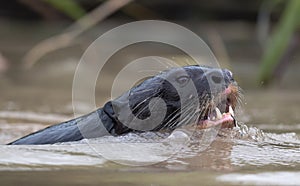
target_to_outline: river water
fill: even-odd
[[[71,91],[71,76],[59,81],[63,77],[58,74],[54,76],[41,73],[39,68],[28,76],[28,72],[11,77],[5,77],[1,80],[0,115],[0,164],[0,175],[1,185],[134,185],[246,185],[300,185],[300,151],[300,98],[298,90],[268,89],[250,89],[244,91],[244,102],[237,114],[239,129],[219,131],[219,135],[207,144],[201,132],[193,134],[192,140],[189,136],[189,130],[178,130],[166,139],[159,134],[153,133],[148,133],[141,135],[130,134],[120,137],[107,137],[90,141],[84,140],[77,142],[50,145],[24,146],[6,146],[5,144],[24,135],[52,124],[64,121],[73,117]],[[83,112],[90,110],[83,101],[81,105]],[[66,64],[64,69],[74,69],[74,66]],[[99,107],[105,101],[105,97],[99,100]],[[47,67],[48,71],[51,75],[51,68]]]

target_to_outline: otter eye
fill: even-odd
[[[184,84],[188,82],[190,78],[187,76],[181,76],[177,78],[176,81],[180,84]]]

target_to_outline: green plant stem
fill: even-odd
[[[282,16],[277,27],[267,45],[260,68],[259,77],[259,82],[263,82],[266,86],[271,81],[273,73],[277,65],[279,64],[280,60],[284,53],[289,43],[292,36],[296,29],[299,25],[300,15],[300,0],[288,0],[286,6]]]
[[[47,3],[65,14],[71,18],[75,20],[79,19],[81,17],[86,14],[86,12],[76,1],[72,0],[43,0]]]

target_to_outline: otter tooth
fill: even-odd
[[[229,106],[229,113],[233,116],[234,116],[234,112],[231,106]]]
[[[217,107],[215,108],[217,119],[222,119],[222,115],[219,109]]]

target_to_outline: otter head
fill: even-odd
[[[168,129],[172,130],[182,125],[195,124],[201,129],[207,128],[218,125],[228,128],[232,128],[235,124],[234,113],[237,103],[239,95],[239,90],[237,84],[234,80],[232,74],[229,70],[200,66],[185,66],[164,71],[159,74],[144,81],[119,97],[111,102],[112,107],[114,112],[113,116],[117,122],[116,131],[120,133],[131,131],[155,131],[163,129]]]

